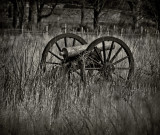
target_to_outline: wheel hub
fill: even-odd
[[[115,68],[113,64],[111,63],[107,63],[103,66],[102,71],[105,77],[110,78],[112,77],[112,73],[114,72]]]

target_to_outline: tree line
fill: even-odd
[[[133,29],[135,29],[135,25],[140,19],[145,18],[146,18],[155,22],[157,26],[157,29],[160,30],[160,1],[158,0],[2,0],[2,2],[6,3],[10,2],[13,9],[8,11],[11,12],[12,10],[12,16],[13,24],[12,22],[13,28],[19,28],[21,29],[24,23],[25,22],[26,22],[34,28],[36,29],[38,25],[44,17],[45,18],[46,18],[53,14],[54,10],[58,3],[59,4],[64,4],[68,3],[75,4],[79,5],[79,6],[81,10],[81,22],[80,26],[84,27],[85,9],[90,7],[93,11],[94,19],[93,17],[93,22],[94,30],[98,30],[99,28],[99,23],[100,15],[103,11],[103,10],[111,8],[125,10],[123,11],[128,10],[131,12],[131,16],[133,21]],[[26,10],[26,3],[29,3],[28,19],[25,18]],[[49,7],[47,12],[44,13],[45,5]],[[128,8],[125,7],[127,6]]]

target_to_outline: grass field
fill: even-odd
[[[5,35],[0,37],[0,101],[0,134],[5,135],[84,135],[160,135],[160,97],[160,38],[156,36],[145,35],[140,37],[135,35],[126,36],[122,37],[115,34],[113,36],[120,38],[128,45],[132,52],[135,60],[135,73],[131,81],[132,87],[128,88],[124,83],[118,83],[113,84],[109,82],[91,83],[85,87],[75,79],[71,81],[73,83],[63,82],[63,75],[55,79],[50,75],[46,75],[39,71],[39,65],[41,58],[42,51],[49,40],[56,35],[42,37],[30,34],[23,36],[9,36]],[[87,36],[83,35],[81,36],[90,43],[98,37],[92,36]]]

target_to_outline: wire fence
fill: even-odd
[[[18,35],[22,34],[23,35],[28,34],[41,35],[42,35],[46,32],[42,31],[32,31],[21,29],[3,29],[1,30],[0,31],[0,35],[16,35],[14,36]]]
[[[100,31],[91,31],[88,29],[83,29],[83,26],[80,30],[74,29],[70,29],[66,26],[68,25],[66,23],[63,28],[60,28],[60,32],[59,30],[58,34],[63,33],[73,33],[78,35],[87,36],[98,36],[109,35],[107,36],[118,35],[123,37],[126,36],[130,36],[141,37],[147,35],[155,36],[159,37],[160,35],[159,31],[158,30],[154,30],[150,31],[146,29],[141,28],[136,30],[137,31],[133,31],[130,29],[126,28],[118,28],[118,29],[114,27],[113,29],[109,28],[105,28],[105,29],[101,27],[99,30]],[[54,31],[50,32],[50,30],[48,26],[46,26],[44,30],[30,31],[32,30],[22,29],[1,29],[0,31],[0,35],[27,35],[25,34],[37,35],[41,36],[46,35],[51,35],[53,32]]]

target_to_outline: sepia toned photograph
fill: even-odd
[[[160,135],[160,0],[0,0],[0,135]]]

